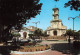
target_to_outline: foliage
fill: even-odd
[[[39,0],[0,0],[0,24],[7,26],[7,28],[10,27],[11,28],[13,26],[17,29],[21,27],[19,26],[23,26],[21,25],[26,23],[26,20],[31,19],[29,18],[34,17],[38,14],[40,14],[41,6],[43,4],[38,4]]]
[[[58,1],[60,0],[53,0],[57,2]]]
[[[29,36],[29,38],[33,39],[34,34],[28,34]]]
[[[14,37],[13,36],[11,33],[9,33],[5,35],[7,36],[5,37],[0,37],[0,42],[7,42],[5,41],[10,40]]]
[[[64,6],[65,8],[69,6],[70,6],[70,10],[75,9],[73,10],[80,11],[80,0],[69,0],[68,2],[64,4]],[[60,0],[53,0],[57,2],[58,1]]]
[[[42,4],[40,3],[39,5],[39,0],[0,0],[0,37],[6,37],[7,34],[10,33],[10,29],[13,27],[16,29],[20,30],[24,23],[25,24],[27,21],[28,23],[28,20],[32,18],[33,16],[33,18],[38,14],[40,14]]]
[[[76,49],[80,49],[80,42],[78,41],[74,41],[73,43],[73,47]]]
[[[38,36],[42,36],[42,29],[38,29],[40,28],[36,29],[34,32],[34,35]]]
[[[75,41],[76,40],[80,39],[80,32],[78,31],[73,33],[73,30],[69,29],[66,31],[66,35],[71,36],[75,35],[74,36]]]
[[[68,42],[71,43],[70,36],[73,36],[73,31],[70,29],[68,29],[65,34],[65,35],[69,36]]]
[[[36,29],[34,32],[34,35],[37,37],[39,37],[43,35],[43,33],[42,29],[38,29],[40,28]]]
[[[33,36],[33,34],[28,34],[29,36]]]
[[[73,30],[69,29],[66,31],[66,35],[71,36],[73,36]]]
[[[80,30],[77,31],[80,32]]]
[[[79,39],[80,33],[78,32],[74,32],[74,39]]]
[[[65,2],[65,7],[71,6],[70,7],[71,10],[74,9],[78,11],[80,11],[80,1],[78,0],[72,0],[68,1],[66,4]]]
[[[16,34],[12,33],[12,35],[15,37],[17,37],[20,36],[18,37],[22,36],[18,33]]]
[[[46,37],[50,35],[47,35],[47,31],[44,31],[43,36]]]
[[[41,38],[42,40],[42,37],[48,37],[50,35],[47,35],[47,31],[42,32],[44,31],[41,29],[36,29],[34,33],[34,36],[38,38]]]

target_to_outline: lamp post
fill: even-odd
[[[31,22],[35,24],[36,24],[36,29],[37,27],[37,23],[40,23],[40,21],[36,22]]]
[[[74,31],[74,19],[76,18],[71,17],[69,17],[68,20],[71,18],[73,19],[73,33]]]
[[[74,36],[74,20],[75,18],[79,18],[80,17],[80,13],[79,16],[73,17],[69,17],[68,20],[71,18],[73,19],[73,38]],[[69,39],[70,41],[70,36]]]

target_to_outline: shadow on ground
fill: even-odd
[[[80,51],[80,49],[79,48],[75,48],[74,49],[73,44],[65,43],[56,43],[58,44],[53,44],[51,45],[51,49],[54,50],[61,52],[64,54],[70,54],[75,55],[79,55]]]
[[[10,55],[11,50],[15,50],[20,47],[18,46],[0,46],[0,55]]]

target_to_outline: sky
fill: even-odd
[[[36,24],[35,24],[31,22],[36,22],[40,21],[40,23],[37,23],[37,26],[37,27],[42,29],[45,30],[50,26],[50,22],[53,18],[52,19],[53,15],[52,17],[53,11],[52,9],[56,7],[57,8],[59,8],[59,19],[61,19],[64,26],[67,26],[67,29],[73,29],[73,19],[71,18],[72,19],[68,20],[69,17],[74,17],[79,16],[80,12],[80,11],[76,11],[73,9],[74,10],[70,10],[70,7],[64,8],[64,4],[68,2],[70,0],[60,0],[57,2],[53,0],[40,0],[39,4],[40,3],[43,3],[43,6],[42,4],[40,15],[38,15],[34,18],[30,18],[32,19],[28,21],[30,22],[25,24],[28,24],[23,26],[25,27],[30,26],[36,26]],[[75,18],[74,23],[74,30],[78,30],[76,31],[80,30],[80,18]]]

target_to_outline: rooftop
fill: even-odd
[[[55,9],[60,10],[57,8],[53,8],[53,10],[57,10]]]

